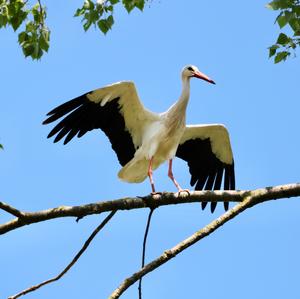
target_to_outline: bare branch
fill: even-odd
[[[88,247],[91,242],[100,230],[107,224],[117,211],[115,210],[110,213],[93,232],[90,236],[86,241],[83,246],[73,259],[67,266],[63,271],[56,276],[41,283],[28,288],[15,295],[9,297],[8,299],[16,299],[26,294],[34,291],[45,285],[53,282],[59,280],[62,276],[68,272],[71,267],[75,264],[80,257]]]
[[[213,192],[209,191],[191,191],[189,195],[186,193],[169,193],[165,192],[161,194],[153,195],[155,196],[150,195],[143,197],[129,197],[113,200],[99,202],[78,206],[63,206],[35,212],[22,212],[22,218],[16,218],[6,223],[0,225],[0,235],[20,227],[34,223],[64,217],[72,217],[81,218],[88,215],[97,214],[114,210],[127,210],[145,208],[153,208],[166,205],[199,202],[206,201],[210,202],[213,201],[217,201],[221,202],[228,201],[238,202],[242,200],[245,195],[249,191],[217,191]],[[300,183],[299,185],[299,194],[300,192]]]
[[[260,196],[260,198],[265,200],[263,201],[281,198],[300,196],[300,183],[290,184],[273,187],[268,187],[251,191],[191,191],[190,194],[184,193],[165,193],[154,195],[155,196],[150,195],[143,197],[129,197],[116,200],[104,201],[78,206],[62,206],[46,210],[35,212],[21,212],[22,217],[16,218],[4,224],[0,225],[0,235],[25,225],[62,217],[83,217],[88,215],[117,210],[127,210],[143,208],[154,208],[167,205],[176,204],[202,202],[240,202],[250,194],[256,194],[254,193],[265,194]]]
[[[258,189],[250,192],[245,196],[244,200],[209,224],[178,244],[172,248],[163,252],[161,256],[149,263],[140,270],[136,272],[131,276],[125,279],[114,292],[110,295],[109,299],[117,299],[133,284],[150,272],[156,269],[170,260],[180,253],[194,244],[212,233],[224,224],[235,217],[248,208],[260,203],[274,199],[290,197],[295,196],[299,196],[300,187],[298,183],[291,185],[285,185],[274,187],[269,187],[262,189]]]
[[[141,268],[143,268],[145,264],[145,257],[146,249],[147,239],[149,231],[151,219],[152,219],[152,215],[154,211],[154,209],[151,209],[148,216],[145,232],[143,241],[142,258],[142,263]],[[142,299],[142,276],[139,280],[138,293],[139,291],[139,299]]]
[[[14,216],[19,217],[20,217],[20,218],[24,216],[24,214],[20,211],[13,207],[12,207],[9,205],[3,202],[0,202],[0,209],[4,210],[5,211]]]

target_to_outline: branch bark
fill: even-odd
[[[21,218],[25,215],[22,212],[11,206],[3,202],[0,202],[0,209],[4,210],[5,211],[10,214],[19,218]]]
[[[273,187],[269,187],[248,192],[242,202],[241,202],[209,224],[178,244],[172,248],[164,251],[161,255],[124,280],[114,292],[110,295],[109,299],[118,299],[128,288],[147,274],[151,272],[175,257],[180,253],[191,246],[212,233],[224,224],[238,215],[247,209],[255,205],[266,201],[288,197],[299,196],[300,186],[299,184],[291,184],[289,185],[285,185]]]
[[[268,187],[251,191],[191,191],[190,194],[184,193],[165,193],[154,195],[155,196],[150,195],[143,197],[129,197],[113,200],[99,202],[78,206],[62,206],[50,209],[34,212],[26,212],[20,211],[15,208],[1,202],[0,203],[0,208],[18,217],[12,220],[0,225],[0,234],[4,234],[20,227],[34,223],[64,217],[83,217],[88,215],[117,210],[127,210],[145,208],[155,208],[167,205],[188,203],[203,202],[241,202],[248,196],[253,196],[260,193],[259,198],[264,201],[269,200],[296,196],[300,196],[300,183],[295,184],[290,184],[273,187]]]
[[[145,260],[146,250],[147,239],[149,231],[151,221],[154,210],[155,209],[151,209],[148,216],[147,221],[144,237],[143,242],[142,257],[142,261],[141,268],[143,268],[145,264]],[[139,291],[139,299],[142,299],[142,276],[139,280],[138,293]]]

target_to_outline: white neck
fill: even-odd
[[[188,77],[182,77],[182,91],[180,96],[178,100],[175,104],[171,106],[168,112],[171,114],[174,114],[177,118],[180,114],[181,115],[185,116],[185,113],[187,105],[189,100],[190,90],[190,78]]]
[[[188,103],[190,95],[190,77],[182,77],[182,91],[179,99],[177,103],[178,104],[184,108],[182,109],[186,109],[186,107]]]
[[[167,134],[171,136],[175,135],[180,137],[183,133],[185,128],[186,114],[186,110],[189,98],[190,90],[190,79],[186,77],[182,77],[182,91],[180,96],[177,102],[170,107],[167,112],[163,114],[164,116],[166,126],[167,130]]]

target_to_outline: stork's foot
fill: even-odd
[[[179,195],[184,192],[188,194],[186,195],[190,195],[190,190],[188,189],[179,189],[177,193]]]

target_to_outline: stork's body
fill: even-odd
[[[54,128],[47,137],[57,134],[54,143],[65,137],[64,144],[68,143],[76,134],[79,138],[87,132],[95,128],[101,128],[109,138],[123,168],[118,173],[119,179],[133,183],[143,182],[149,176],[153,193],[155,192],[152,171],[165,161],[169,161],[168,175],[180,191],[180,185],[175,181],[172,171],[172,159],[177,156],[187,161],[192,175],[191,185],[196,184],[196,190],[207,189],[220,189],[224,171],[225,175],[224,189],[234,189],[234,168],[231,148],[228,133],[223,125],[208,125],[186,126],[186,110],[190,93],[190,79],[194,77],[199,78],[214,84],[212,80],[201,72],[194,66],[186,66],[182,72],[182,92],[178,101],[165,112],[160,114],[154,113],[144,108],[139,99],[133,82],[119,82],[90,92],[63,104],[48,113],[49,117],[43,124],[49,123],[65,116]],[[212,212],[215,208],[215,203],[212,203]],[[225,204],[225,210],[229,206]]]
[[[185,121],[186,117],[186,109],[189,98],[189,90],[190,86],[188,77],[182,78],[183,86],[182,93],[178,101],[165,112],[157,115],[151,121],[144,124],[143,135],[141,145],[135,154],[133,159],[119,172],[119,177],[123,180],[129,182],[134,182],[136,183],[144,181],[148,174],[151,181],[153,181],[151,177],[152,174],[151,169],[155,170],[161,164],[166,161],[174,158],[179,144],[186,127]],[[152,185],[152,191],[155,192],[153,184]],[[151,165],[149,164],[151,160]]]

